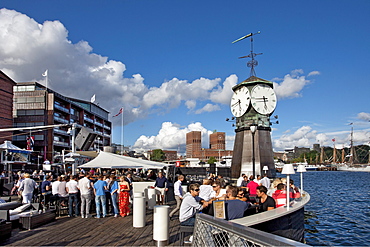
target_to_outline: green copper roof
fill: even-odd
[[[261,84],[259,83],[266,84],[267,84],[271,86],[271,87],[273,86],[273,82],[263,79],[262,79],[258,77],[252,76],[250,77],[233,87],[233,91],[234,90],[243,85],[248,86],[256,84]]]

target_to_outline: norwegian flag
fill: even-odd
[[[121,107],[118,113],[112,117],[116,117],[120,115],[121,113],[122,115],[123,109],[122,107]]]
[[[28,136],[27,139],[27,150],[33,150],[34,144],[34,136]]]

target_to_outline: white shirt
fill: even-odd
[[[181,197],[182,199],[183,195],[182,182],[183,181],[177,180],[174,185],[174,195],[177,196]]]
[[[243,179],[244,181],[244,176],[243,178],[242,176],[238,178],[237,182],[237,186],[240,187],[242,183]]]
[[[91,193],[91,184],[90,180],[86,177],[85,177],[81,179],[80,179],[78,183],[78,186],[80,190],[81,194],[82,195],[86,195]]]
[[[62,183],[61,181],[58,187],[58,192],[59,196],[63,197],[67,197],[68,195],[67,191],[66,190],[66,183],[64,180]]]
[[[61,181],[56,181],[52,183],[52,193],[53,195],[57,195],[58,193],[58,189],[60,182]]]
[[[70,181],[66,183],[66,188],[68,188],[68,193],[71,194],[78,193],[79,189],[78,191],[78,185],[77,181],[73,180],[70,180]]]
[[[212,192],[211,197],[212,198],[217,198],[221,197],[226,194],[226,189],[221,189],[219,194],[216,196],[216,192],[214,191]]]
[[[260,182],[260,183],[268,189],[270,188],[271,183],[269,178],[267,177],[265,177],[261,179]]]
[[[205,201],[209,201],[211,198],[211,196],[213,192],[213,187],[210,185],[201,185],[199,189],[200,189],[199,197],[205,200]]]

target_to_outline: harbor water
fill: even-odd
[[[370,246],[370,172],[324,171],[309,171],[304,174],[304,190],[310,194],[311,200],[305,207],[305,224],[306,232],[305,231],[306,244],[314,246]],[[296,186],[300,187],[300,174],[296,173],[290,177],[294,180]],[[282,177],[286,175],[276,174]]]

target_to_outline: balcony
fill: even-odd
[[[104,133],[103,132],[103,136],[106,137],[110,138],[112,136],[110,134]]]
[[[59,110],[64,112],[70,114],[70,113],[69,109],[66,108],[56,104],[54,104],[54,107]]]
[[[109,126],[105,125],[103,127],[108,130],[112,130],[111,129]]]
[[[59,141],[55,141],[54,139],[53,144],[53,145],[58,146],[66,147],[70,147],[69,143]]]
[[[64,130],[58,128],[54,128],[54,133],[65,135],[69,135],[68,136],[71,134],[68,134],[68,132]]]
[[[87,117],[84,117],[84,120],[91,123],[94,123],[94,120]]]
[[[95,125],[102,127],[103,127],[103,124],[99,122],[95,122]]]
[[[54,116],[54,121],[60,122],[61,123],[68,124],[69,122],[70,121],[56,116]]]

